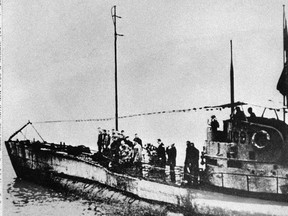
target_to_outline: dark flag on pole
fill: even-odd
[[[278,89],[280,93],[284,96],[288,96],[288,72],[287,63],[285,63],[284,67],[278,82],[277,87],[277,91]]]
[[[285,14],[285,5],[283,5],[283,61],[284,67],[280,77],[277,85],[277,89],[283,96],[283,105],[288,107],[288,64],[287,66],[288,58],[288,37],[287,26],[287,22]],[[285,123],[285,109],[283,109],[283,119]],[[285,61],[285,57],[286,55],[286,59]]]
[[[285,15],[285,11],[283,11],[283,52],[283,62],[285,62],[284,67],[278,82],[277,86],[277,90],[284,96],[288,97],[288,67],[287,63],[288,49],[288,38],[287,25],[287,21]],[[285,51],[286,53],[286,62],[285,59]],[[284,103],[285,105],[285,101],[284,99]]]
[[[287,59],[288,53],[288,37],[287,26],[287,22],[286,18],[284,13],[284,23],[283,36],[284,50],[286,53],[286,62],[288,58]]]

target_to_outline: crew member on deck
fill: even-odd
[[[134,154],[134,158],[133,162],[137,167],[138,165],[138,167],[142,165],[142,147],[139,142],[134,141],[134,148],[133,146]]]
[[[216,141],[218,138],[218,130],[219,124],[217,120],[215,115],[212,115],[211,117],[211,121],[210,123],[212,135],[211,138],[212,141]]]
[[[119,138],[118,137],[117,134],[118,136],[117,131],[116,133],[114,129],[112,129],[111,138],[110,145],[115,141]],[[110,146],[110,147],[111,147],[112,146]]]
[[[196,184],[198,183],[198,175],[199,157],[199,151],[198,149],[194,147],[194,143],[192,143],[189,141],[186,142],[187,146],[186,151],[186,156],[184,166],[184,180],[187,180],[188,184],[191,184],[193,179],[193,183]]]
[[[133,141],[138,143],[142,146],[140,147],[144,147],[142,145],[142,140],[139,138],[137,132],[135,135],[135,139],[134,137]]]
[[[190,144],[192,145],[193,151],[192,169],[193,180],[193,184],[198,184],[199,167],[199,151],[194,145],[194,143]]]
[[[166,149],[166,151],[168,158],[168,163],[170,166],[170,168],[173,167],[173,170],[176,164],[176,161],[177,151],[175,147],[175,143],[173,143],[173,145],[172,143],[170,147],[169,145]]]
[[[168,163],[170,167],[170,173],[171,181],[174,182],[175,182],[175,173],[176,159],[177,151],[175,147],[175,146],[174,142],[172,145],[167,147],[166,150],[166,151],[168,158]]]
[[[161,139],[158,139],[157,142],[159,145],[157,149],[157,155],[159,163],[159,164],[161,167],[165,167],[166,163],[166,156],[164,144],[162,143]]]
[[[253,121],[256,117],[256,116],[251,107],[248,108],[248,113],[251,115],[248,117],[249,121]]]
[[[103,142],[103,134],[101,129],[99,126],[98,131],[98,138],[97,142],[98,148],[98,152],[101,153],[102,152]]]
[[[125,133],[124,135],[124,130],[121,130],[120,137],[121,139],[125,140],[126,138]]]
[[[234,120],[239,122],[242,121],[246,121],[247,120],[245,115],[243,111],[241,111],[240,107],[236,107],[236,113],[233,117]]]
[[[102,148],[106,148],[104,149],[108,148],[108,147],[110,143],[110,134],[108,134],[106,130],[103,130],[102,137],[103,141],[102,139]]]
[[[192,167],[192,150],[190,141],[187,141],[186,144],[187,145],[186,150],[186,155],[184,165],[184,180],[187,180],[189,185],[191,182],[191,176],[190,178]]]

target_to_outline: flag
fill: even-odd
[[[285,64],[282,72],[277,85],[277,90],[284,96],[288,96],[288,72],[287,61],[286,64]]]

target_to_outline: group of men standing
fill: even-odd
[[[186,155],[184,165],[184,180],[186,180],[190,185],[193,181],[193,185],[198,183],[199,163],[199,150],[193,145],[195,144],[188,141],[187,142]],[[162,139],[158,139],[157,142],[158,143],[157,154],[159,166],[165,167],[165,165],[169,165],[170,169],[171,180],[175,182],[175,171],[176,161],[177,151],[174,143],[166,148],[166,151],[164,145],[161,140]],[[167,163],[166,160],[166,153],[168,157]]]
[[[108,134],[106,129],[104,129],[98,128],[98,138],[97,142],[98,150],[99,153],[102,153],[104,149],[108,148],[108,145],[109,147],[111,141],[111,137],[108,131]]]
[[[253,111],[252,107],[249,107],[247,111],[248,111],[249,114],[248,118],[245,114],[244,111],[241,110],[240,107],[236,107],[232,115],[231,114],[231,119],[234,124],[238,124],[242,121],[249,121],[251,122],[255,121],[256,117],[255,113]],[[217,120],[215,115],[212,115],[211,118],[209,125],[211,126],[211,130],[212,134],[211,140],[215,141],[219,141],[219,132],[218,134],[219,123]]]
[[[124,130],[121,130],[121,132],[115,131],[113,128],[111,134],[105,129],[98,128],[98,138],[97,142],[98,148],[98,152],[101,156],[103,154],[112,156],[112,161],[118,161],[120,165],[121,164],[129,162],[130,163],[141,164],[142,158],[142,140],[137,136],[139,135],[135,134],[135,139],[134,137],[133,142],[128,139],[129,137],[124,135]]]
[[[142,161],[142,151],[143,147],[142,145],[142,141],[136,133],[133,142],[129,141],[128,137],[124,135],[123,129],[120,133],[112,129],[112,133],[104,129],[98,128],[99,131],[97,144],[98,146],[98,152],[102,155],[104,151],[109,149],[115,157],[120,159],[121,155],[123,160],[123,156],[128,149],[133,150],[133,163],[141,165]],[[156,161],[156,165],[165,169],[167,164],[170,168],[170,175],[173,182],[175,181],[175,168],[176,164],[177,150],[174,143],[170,145],[165,148],[165,147],[161,139],[157,139],[158,147],[153,149],[157,150],[156,151],[157,160]],[[199,156],[199,152],[197,148],[195,148],[194,143],[187,141],[186,155],[185,159],[184,168],[184,180],[186,180],[190,183],[198,183]]]
[[[170,165],[170,168],[174,170],[174,168],[176,165],[176,161],[177,151],[174,143],[171,145],[165,148],[165,147],[161,139],[157,139],[158,147],[156,150],[158,159],[158,165],[162,167],[165,167],[166,164]],[[166,153],[167,155],[167,161],[166,158]]]
[[[128,140],[129,137],[124,135],[124,130],[121,130],[121,132],[115,131],[113,128],[111,133],[110,135],[110,131],[105,129],[101,129],[99,126],[98,131],[98,141],[97,139],[98,152],[102,153],[104,149],[107,149],[114,141],[119,140]],[[142,140],[137,136],[139,135],[135,134],[135,139],[134,137],[133,141],[136,142],[142,146]]]

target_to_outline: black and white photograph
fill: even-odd
[[[288,9],[288,0],[180,0],[125,0],[29,0],[25,1],[1,0],[0,58],[1,112],[1,203],[3,216],[203,216],[271,216],[286,216],[288,211],[288,33],[287,29]]]

